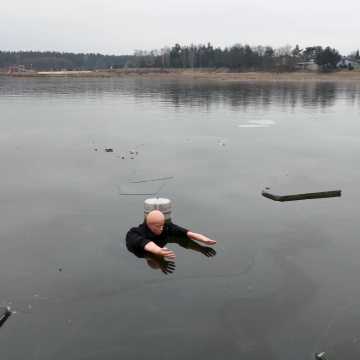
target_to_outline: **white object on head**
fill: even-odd
[[[144,215],[146,218],[146,215],[150,212],[154,210],[158,210],[162,212],[165,216],[165,220],[170,220],[171,218],[171,210],[172,210],[171,206],[171,202],[169,199],[163,198],[149,198],[144,201]]]

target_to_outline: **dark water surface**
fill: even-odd
[[[0,197],[1,201],[0,254],[0,305],[10,305],[15,312],[0,330],[0,357],[5,360],[232,359],[302,360],[313,359],[314,352],[323,351],[340,360],[359,358],[360,354],[360,242],[359,238],[360,180],[360,85],[348,83],[262,83],[222,84],[213,82],[163,81],[139,79],[0,79]],[[171,248],[177,253],[176,271],[169,275],[150,268],[143,259],[136,258],[125,249],[124,240],[127,230],[142,221],[144,196],[123,196],[119,193],[156,193],[164,183],[159,195],[173,199],[174,221],[218,240],[216,256],[211,258],[172,244]],[[261,191],[267,186],[279,188],[344,191],[341,198],[279,203],[261,197]],[[140,180],[161,177],[174,177],[166,182],[131,183]],[[104,147],[113,147],[114,153],[104,153]]]

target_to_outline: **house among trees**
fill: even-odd
[[[8,70],[8,74],[23,72],[26,72],[27,71],[25,67],[25,65],[11,65],[13,66],[9,66]]]
[[[313,60],[309,60],[311,61],[308,61],[296,63],[295,68],[296,70],[313,71],[318,71],[319,69],[319,65],[314,62],[316,61]]]
[[[343,57],[337,64],[337,68],[343,69],[347,69],[351,70],[356,69],[360,69],[360,62],[356,60],[352,59],[348,57]]]

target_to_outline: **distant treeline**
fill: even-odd
[[[124,56],[95,54],[89,53],[90,54],[77,53],[44,52],[26,51],[11,52],[5,51],[0,51],[0,68],[5,68],[18,65],[24,65],[27,69],[42,70],[59,70],[63,69],[74,70],[85,70],[106,69],[112,67],[116,67],[120,68],[125,66],[131,56],[122,55]]]
[[[10,52],[0,51],[0,69],[16,65],[20,65],[37,70],[88,70],[116,68],[219,68],[227,68],[239,71],[294,71],[299,63],[312,61],[324,69],[333,69],[342,57],[338,51],[330,47],[313,46],[302,49],[297,44],[294,48],[290,45],[275,49],[270,46],[252,46],[239,44],[226,48],[214,47],[209,43],[205,45],[197,45],[183,46],[179,44],[159,50],[146,51],[140,50],[135,51],[133,55],[126,55],[118,56],[114,55],[62,53],[58,52],[38,52],[28,51]],[[360,60],[359,51],[355,51],[351,56],[355,60]]]
[[[228,48],[213,47],[210,43],[206,45],[199,45],[183,46],[176,44],[172,47],[148,52],[144,51],[136,51],[133,57],[129,61],[128,66],[135,67],[153,67],[176,68],[228,68],[240,71],[247,71],[251,70],[260,71],[289,71],[297,69],[299,63],[313,62],[324,70],[334,69],[342,57],[338,50],[328,47],[314,46],[301,49],[297,44],[294,48],[289,45],[275,49],[270,46],[252,46],[238,44]],[[351,55],[354,59],[360,59],[358,50]]]

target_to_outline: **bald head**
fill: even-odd
[[[148,227],[155,235],[159,235],[162,233],[165,221],[165,217],[161,211],[157,210],[152,210],[146,217],[146,223]]]

